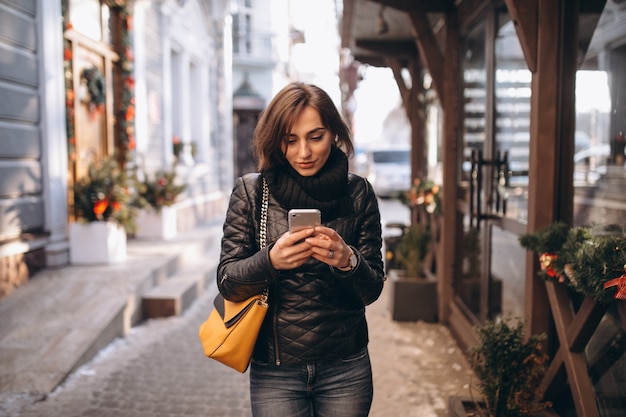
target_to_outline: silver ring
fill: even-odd
[[[334,251],[333,250],[329,250],[328,257],[329,258],[333,258],[334,254]]]

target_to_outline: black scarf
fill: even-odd
[[[287,161],[281,165],[269,168],[262,173],[266,180],[271,194],[281,205],[286,210],[293,208],[318,208],[322,214],[322,223],[354,212],[352,201],[348,193],[348,160],[343,151],[333,145],[328,160],[319,172],[312,176],[302,176],[295,171]]]

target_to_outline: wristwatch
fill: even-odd
[[[349,271],[355,268],[357,265],[358,260],[356,255],[352,249],[350,250],[351,254],[349,258],[349,265],[345,267],[338,267],[339,270],[344,271]]]

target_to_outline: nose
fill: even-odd
[[[311,150],[307,140],[306,139],[304,140],[300,140],[299,142],[298,149],[298,153],[300,158],[304,159],[310,156],[311,152]]]

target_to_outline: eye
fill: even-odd
[[[326,132],[326,130],[324,129],[318,129],[311,133],[311,134],[309,137],[310,140],[315,141],[319,141],[323,139]]]

